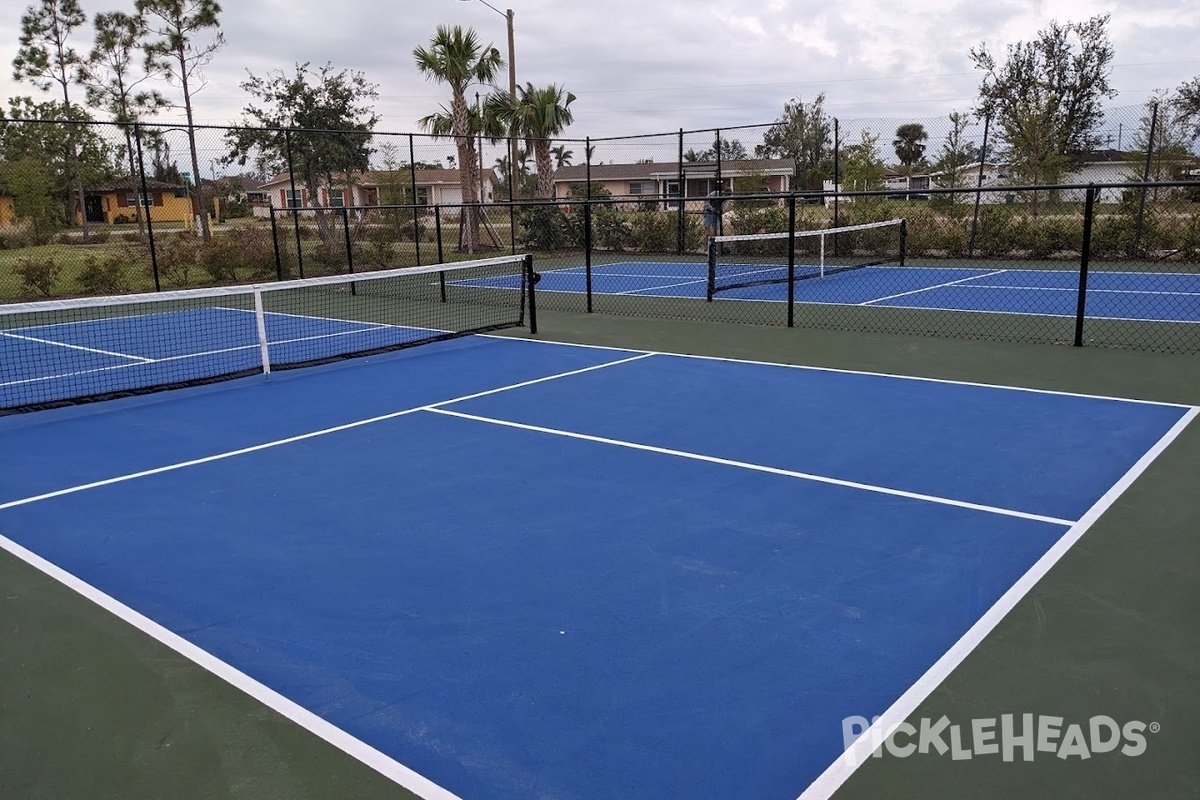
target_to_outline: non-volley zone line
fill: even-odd
[[[493,425],[664,455],[808,481],[982,512],[1068,527],[1074,525],[1076,521],[1003,508],[842,479],[708,455],[518,422],[456,411],[446,407],[454,403],[449,402],[431,405],[420,410]]]
[[[400,410],[314,431],[203,457],[105,479],[15,500],[0,504],[0,511],[31,504],[88,490],[117,484],[200,465],[337,433],[425,411],[434,411],[440,407],[577,375],[652,357],[656,353],[639,353],[632,356],[503,386],[420,406]]]

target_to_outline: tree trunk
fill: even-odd
[[[208,223],[208,217],[202,185],[196,144],[193,111],[191,101],[187,73],[186,53],[181,45],[176,54],[180,64],[180,73],[181,87],[185,103],[185,110],[187,121],[187,134],[191,159],[192,171],[192,176],[194,184],[193,201],[193,213],[199,217],[199,231],[204,242],[210,241],[211,235]]]
[[[456,143],[461,180],[460,184],[463,197],[463,207],[460,221],[463,231],[464,249],[469,253],[477,253],[479,244],[479,179],[477,159],[473,136],[470,130],[470,119],[469,110],[461,91],[455,91],[452,100],[452,128]]]
[[[539,198],[546,199],[553,198],[553,163],[549,139],[540,139],[533,142],[537,172],[537,194]]]

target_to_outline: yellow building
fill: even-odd
[[[0,227],[11,225],[15,220],[15,205],[13,196],[5,194],[0,194]]]
[[[139,202],[153,223],[167,222],[190,223],[194,219],[193,202],[186,186],[148,179],[143,194],[141,182],[127,179],[85,191],[85,206],[89,222],[113,225],[136,222]]]

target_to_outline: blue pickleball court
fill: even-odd
[[[1198,412],[1190,407],[877,375],[477,336],[349,362],[112,402],[0,418],[0,529],[6,549],[53,564],[153,634],[200,649],[256,696],[423,794],[439,798],[796,798],[840,757],[844,717],[882,715],[920,678],[963,656],[961,637],[996,620]],[[337,330],[292,317],[270,339],[280,343],[317,335],[387,335],[370,326]],[[149,330],[135,355],[153,363],[186,356]],[[208,350],[246,347],[237,337]]]

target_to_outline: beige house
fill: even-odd
[[[298,182],[294,186],[287,174],[278,175],[257,188],[267,198],[268,206],[253,208],[257,216],[268,216],[271,208],[284,208],[343,207],[361,209],[367,207],[392,204],[407,205],[413,204],[413,173],[407,170],[374,170],[349,176],[339,185],[318,187],[318,197],[312,199],[308,190]],[[461,171],[456,169],[416,169],[415,174],[415,205],[454,207],[462,204]],[[481,195],[485,203],[495,202],[498,182],[494,172],[485,169],[481,182]]]
[[[674,163],[595,164],[590,167],[590,179],[593,186],[600,186],[619,199],[644,204],[648,201],[654,201],[669,209],[677,208],[681,194],[685,197],[687,210],[697,210],[703,205],[705,196],[718,188],[717,166],[715,162]],[[720,187],[723,193],[786,193],[792,190],[795,162],[791,159],[749,159],[721,162]],[[554,174],[553,183],[556,198],[569,198],[573,185],[584,184],[589,178],[589,168],[583,164],[559,168]]]

